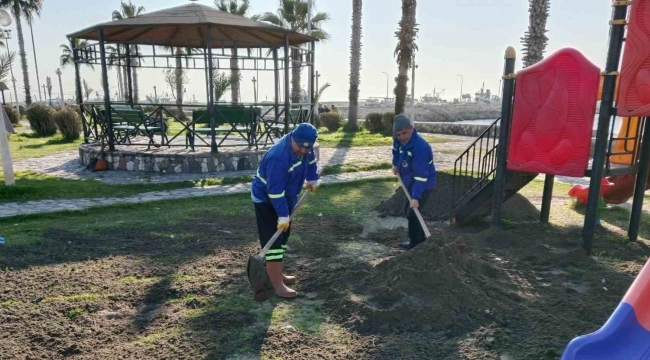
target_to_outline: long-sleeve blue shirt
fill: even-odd
[[[428,142],[422,137],[421,137],[414,128],[413,134],[410,140],[407,144],[401,144],[395,137],[392,150],[393,156],[392,165],[399,167],[399,173],[405,185],[409,190],[413,199],[419,200],[425,190],[436,189],[436,170],[433,161],[433,154],[432,149]]]
[[[299,157],[293,152],[290,135],[285,135],[264,154],[252,183],[252,198],[257,202],[270,201],[279,217],[289,216],[291,211],[297,202],[298,196],[305,182],[318,180],[317,160],[312,149],[306,157]]]

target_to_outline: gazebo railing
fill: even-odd
[[[156,104],[144,103],[136,104],[132,107],[126,102],[111,102],[111,127],[105,120],[105,107],[103,103],[89,102],[81,104],[82,114],[85,129],[84,136],[86,142],[98,142],[103,138],[117,146],[182,147],[194,149],[198,147],[210,147],[214,151],[226,147],[256,148],[269,146],[300,122],[313,122],[315,113],[314,105],[309,103],[292,104],[287,114],[284,104],[260,103],[243,103],[239,104],[221,103],[216,104],[213,110],[213,121],[209,121],[208,108],[206,104]],[[251,114],[250,121],[243,122],[235,116],[242,113]],[[136,124],[131,117],[140,111],[141,123]],[[186,114],[189,109],[190,115]]]

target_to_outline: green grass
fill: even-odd
[[[162,330],[162,331],[151,334],[146,336],[140,337],[135,341],[136,344],[141,345],[154,345],[162,340],[166,340],[171,338],[180,336],[183,330],[181,326],[176,326],[171,328]]]
[[[193,181],[166,183],[150,183],[119,185],[110,185],[94,180],[75,180],[65,179],[34,172],[26,171],[16,173],[16,185],[9,187],[3,185],[4,177],[0,173],[0,203],[48,199],[96,198],[101,197],[124,197],[144,192],[169,190],[192,187],[196,185]]]
[[[47,137],[39,137],[33,134],[15,134],[9,136],[9,145],[11,156],[14,161],[30,158],[40,157],[60,152],[76,150],[83,140],[81,138],[74,141],[67,141],[62,138],[61,134],[58,133],[53,136]]]
[[[83,294],[78,294],[67,296],[62,296],[50,297],[46,298],[41,301],[42,303],[61,302],[69,302],[73,303],[86,302],[92,302],[96,300],[100,299],[105,296],[101,294],[91,293],[81,293]]]
[[[22,302],[21,301],[9,299],[10,300],[8,300],[1,302],[0,301],[0,306],[7,307],[12,307],[17,306],[22,304]]]
[[[232,195],[159,201],[155,203],[125,204],[89,209],[81,211],[39,214],[0,219],[0,228],[6,241],[6,246],[37,245],[49,240],[43,234],[45,230],[64,228],[68,231],[84,233],[91,231],[100,231],[114,229],[116,224],[125,223],[134,228],[153,226],[171,226],[193,221],[197,215],[211,213],[254,217],[249,194],[234,194]],[[305,214],[329,216],[344,216],[359,220],[380,202],[391,196],[395,189],[395,180],[368,180],[351,183],[324,185],[304,204],[298,217]]]
[[[69,310],[64,311],[64,316],[66,316],[69,320],[73,321],[83,316],[85,314],[84,313],[83,309],[78,308],[74,308]]]
[[[393,144],[393,137],[380,134],[373,134],[364,129],[357,132],[346,132],[342,130],[331,132],[323,128],[322,127],[319,131],[318,141],[321,146],[328,147],[340,147],[363,146],[389,146]],[[450,141],[447,139],[440,138],[430,135],[424,135],[424,138],[430,143],[443,143]]]

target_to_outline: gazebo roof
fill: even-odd
[[[135,17],[99,24],[68,35],[71,39],[99,40],[99,30],[104,29],[105,41],[109,43],[126,43],[181,47],[191,47],[202,48],[207,47],[206,40],[206,32],[209,25],[213,48],[228,48],[237,46],[244,47],[248,44],[271,47],[284,46],[284,35],[288,33],[290,45],[294,46],[318,40],[313,37],[295,32],[273,25],[221,11],[215,8],[193,3],[148,13]]]

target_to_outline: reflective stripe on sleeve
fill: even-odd
[[[293,164],[289,170],[289,172],[291,172],[298,166],[302,164],[302,161],[298,161],[297,163]]]
[[[267,184],[267,181],[261,176],[259,172],[259,167],[256,174],[256,177],[260,179],[260,181],[261,181],[265,184]]]
[[[283,193],[277,194],[268,194],[269,198],[274,199],[276,199],[281,198],[285,196],[285,191],[281,192]]]
[[[315,159],[310,162],[309,163],[310,165],[315,164],[318,160],[319,159]]]
[[[418,177],[414,177],[415,180],[418,181],[426,182],[427,180],[427,178]]]

